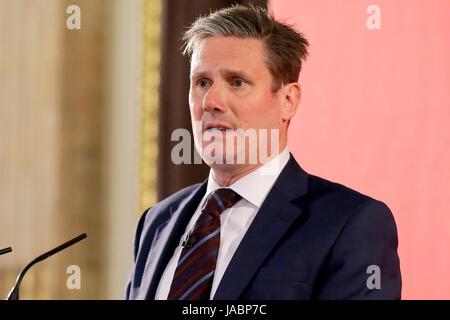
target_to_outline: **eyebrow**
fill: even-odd
[[[226,78],[236,77],[248,79],[252,78],[246,73],[246,72],[238,70],[226,69],[221,69],[220,71],[221,75],[225,77]],[[203,78],[208,78],[210,74],[210,73],[206,71],[202,71],[200,72],[195,72],[190,76],[191,80]]]

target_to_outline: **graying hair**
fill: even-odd
[[[216,11],[206,16],[197,18],[183,35],[184,46],[183,53],[191,58],[194,51],[200,42],[209,37],[220,36],[233,36],[241,38],[250,38],[263,40],[265,51],[265,62],[268,69],[272,76],[272,91],[276,91],[283,85],[288,83],[297,82],[300,72],[302,64],[302,60],[305,60],[308,54],[307,48],[310,44],[301,33],[295,30],[293,26],[276,20],[272,13],[260,7],[252,6],[235,5]]]

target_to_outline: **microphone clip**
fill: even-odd
[[[196,242],[196,238],[194,233],[192,232],[194,231],[190,231],[186,236],[187,237],[183,240],[182,245],[183,248],[192,248]]]

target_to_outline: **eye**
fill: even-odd
[[[200,79],[199,81],[198,79],[197,85],[202,88],[206,88],[209,84],[208,80],[204,79]]]
[[[232,85],[236,87],[241,87],[245,85],[243,84],[247,83],[243,80],[241,79],[235,79],[232,81]]]

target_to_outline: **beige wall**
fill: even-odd
[[[12,285],[21,268],[44,249],[53,246],[55,242],[62,241],[56,235],[57,224],[54,218],[57,214],[58,198],[58,155],[60,123],[60,105],[63,97],[60,88],[62,65],[62,57],[61,46],[63,30],[58,25],[63,13],[60,3],[39,1],[0,1],[0,37],[1,41],[0,60],[0,206],[0,247],[12,246],[14,252],[0,257],[0,298],[4,298]],[[53,290],[41,294],[35,289],[40,282],[48,283],[50,287],[54,287],[48,266],[41,266],[38,274],[32,270],[23,283],[23,297],[33,294],[37,297],[49,296]]]
[[[114,0],[109,1],[95,0],[62,1],[56,0],[0,0],[0,249],[12,245],[14,252],[0,256],[0,299],[5,298],[16,277],[25,264],[38,255],[83,232],[88,233],[88,238],[55,256],[34,266],[26,275],[21,286],[21,299],[121,299],[131,263],[132,238],[139,213],[139,193],[141,46],[142,1]],[[68,30],[65,24],[66,8],[71,3],[81,7],[81,30]],[[80,266],[82,290],[67,290],[66,285],[66,267],[73,264]]]
[[[139,213],[139,186],[140,122],[140,92],[142,56],[141,52],[142,26],[141,14],[142,6],[141,1],[128,1],[114,1],[107,44],[109,52],[105,96],[105,102],[108,112],[105,119],[104,133],[106,148],[106,161],[103,170],[105,185],[105,211],[108,217],[107,222],[107,252],[105,264],[107,272],[105,298],[110,299],[123,299],[125,286],[132,264],[132,247],[134,233]]]

